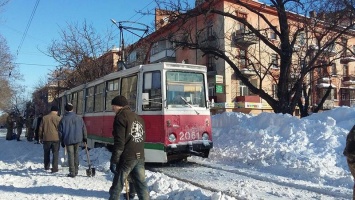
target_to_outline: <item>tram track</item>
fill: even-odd
[[[305,195],[304,198],[324,196],[325,199],[345,199],[348,197],[343,190],[325,186],[320,186],[316,184],[309,183],[305,184],[304,182],[272,174],[258,173],[257,171],[234,168],[235,167],[193,162],[189,161],[179,163],[160,165],[154,165],[148,164],[146,168],[148,170],[161,173],[169,177],[185,182],[187,182],[197,187],[213,192],[221,192],[226,195],[239,199],[256,199],[261,197],[270,196],[270,198],[275,198],[274,193],[283,193],[281,191],[296,190],[295,194],[300,193]],[[292,199],[292,191],[291,194],[281,194],[290,197],[287,199]],[[272,185],[272,189],[270,192],[270,185]]]
[[[165,169],[173,167],[182,167],[178,165],[199,165],[199,163],[187,162],[175,164],[167,164],[169,165],[168,167],[166,163],[165,165],[154,165],[150,164],[146,165],[146,169],[153,172],[158,172],[163,174],[169,177],[183,182],[188,183],[197,187],[213,192],[219,192],[221,191],[213,187],[204,185],[204,184],[191,180],[187,178],[182,178],[181,176],[174,174],[167,173],[167,171],[163,169]],[[239,199],[238,197],[229,192],[224,192],[226,195]],[[200,166],[204,166],[202,165],[200,165]]]

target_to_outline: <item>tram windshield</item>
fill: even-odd
[[[204,75],[201,73],[186,72],[168,71],[166,81],[167,79],[167,105],[171,107],[206,107],[205,93],[204,80]]]

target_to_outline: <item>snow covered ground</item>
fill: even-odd
[[[345,158],[342,154],[345,144],[345,139],[348,132],[355,123],[355,108],[341,107],[326,112],[314,114],[306,118],[300,119],[288,115],[265,113],[255,116],[238,113],[225,113],[213,116],[212,120],[214,147],[208,159],[192,157],[188,160],[219,168],[237,169],[239,173],[245,175],[237,181],[237,185],[230,191],[240,199],[276,199],[351,199],[353,180],[347,166]],[[85,150],[80,152],[80,167],[79,176],[72,178],[67,178],[68,168],[62,167],[58,173],[52,174],[43,169],[43,154],[42,145],[26,141],[23,135],[21,142],[5,140],[6,130],[0,128],[0,199],[10,200],[21,199],[108,199],[108,192],[113,177],[109,170],[109,159],[111,154],[104,148],[90,149],[90,157],[93,165],[96,169],[96,177],[87,177],[85,171],[87,167]],[[147,170],[146,173],[151,199],[191,200],[195,199],[218,200],[227,200],[236,199],[221,192],[211,192],[187,183],[179,181],[164,174]],[[206,173],[201,172],[201,180],[205,179]],[[230,181],[229,177],[225,177],[226,184]],[[206,178],[206,184],[212,181]],[[200,174],[194,174],[196,178]],[[201,185],[205,184],[202,180]]]

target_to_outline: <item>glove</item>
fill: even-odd
[[[112,163],[110,165],[110,170],[113,174],[117,175],[115,174],[118,174],[116,170],[117,165]]]
[[[65,147],[65,145],[62,141],[61,145],[64,149]]]
[[[87,143],[87,138],[83,138],[83,140],[81,140],[85,143]]]

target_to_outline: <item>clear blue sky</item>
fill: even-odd
[[[119,21],[135,21],[152,26],[154,16],[143,16],[137,13],[138,10],[147,10],[154,11],[156,6],[154,0],[105,0],[101,1],[97,0],[40,0],[34,13],[34,8],[38,0],[11,0],[8,4],[0,9],[0,32],[6,39],[11,52],[16,57],[15,62],[19,64],[19,68],[24,77],[24,82],[20,83],[27,86],[27,92],[31,93],[40,80],[46,80],[47,74],[58,65],[53,59],[43,54],[40,50],[45,51],[53,39],[60,39],[59,34],[60,28],[65,28],[67,23],[77,22],[80,24],[85,20],[90,24],[92,24],[99,33],[105,33],[107,29],[113,29],[117,35],[117,43],[114,44],[118,47],[119,39],[119,29],[109,20],[112,19]],[[32,13],[33,17],[22,45],[21,42]],[[16,52],[20,47],[20,52]]]

